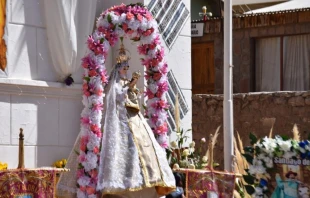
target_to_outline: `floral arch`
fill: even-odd
[[[115,45],[119,38],[126,37],[138,43],[138,52],[145,57],[141,59],[141,64],[146,67],[145,79],[147,80],[147,86],[145,94],[148,99],[146,103],[146,115],[149,119],[149,123],[160,145],[164,148],[168,146],[167,141],[167,115],[166,110],[168,106],[165,98],[165,94],[168,90],[167,79],[166,75],[168,70],[167,65],[164,61],[164,49],[161,45],[160,38],[157,28],[157,23],[148,10],[141,4],[134,4],[128,5],[120,4],[122,5],[112,7],[101,14],[97,21],[96,30],[88,38],[87,42],[90,53],[82,59],[82,67],[84,68],[83,89],[83,102],[84,108],[81,114],[81,129],[80,150],[78,160],[79,160],[78,181],[78,197],[96,197],[97,170],[99,158],[101,137],[102,137],[101,124],[103,104],[103,99],[104,85],[108,83],[108,78],[105,64],[105,60],[111,47]]]

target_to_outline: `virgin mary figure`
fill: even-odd
[[[175,180],[166,158],[166,153],[157,142],[152,131],[140,111],[138,100],[139,91],[136,87],[136,83],[141,74],[135,71],[131,79],[127,79],[127,71],[129,67],[128,61],[131,57],[127,56],[122,42],[117,59],[117,62],[110,74],[109,82],[105,89],[104,109],[102,122],[103,126],[103,133],[98,174],[97,190],[101,192],[103,197],[112,197],[153,198],[166,195],[175,190]],[[77,169],[76,154],[72,151],[68,160],[67,167],[71,169],[70,173],[63,174],[58,184],[58,196],[68,197],[76,197],[76,184],[75,173]],[[79,148],[79,141],[76,141],[74,148]]]

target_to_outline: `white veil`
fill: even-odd
[[[140,171],[139,159],[138,152],[133,141],[132,134],[130,130],[127,115],[127,111],[125,107],[125,99],[128,87],[124,87],[120,82],[120,76],[118,71],[124,66],[121,64],[116,64],[115,68],[112,70],[108,84],[105,88],[105,98],[103,118],[102,122],[103,126],[103,133],[98,174],[97,190],[102,190],[105,192],[114,192],[122,191],[129,188],[134,188],[139,186],[143,183],[142,174]]]

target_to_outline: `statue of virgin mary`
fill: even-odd
[[[175,180],[171,169],[166,158],[166,153],[157,142],[152,131],[140,111],[138,100],[138,95],[140,91],[136,88],[136,83],[141,74],[138,72],[134,72],[131,79],[127,79],[127,71],[129,68],[129,62],[130,57],[127,55],[122,42],[117,59],[117,62],[110,74],[109,82],[105,89],[105,104],[102,123],[103,125],[103,135],[101,144],[100,159],[98,173],[98,177],[97,190],[101,192],[102,197],[112,197],[153,198],[166,195],[175,190]],[[76,154],[72,151],[68,160],[67,166],[71,171],[65,174],[61,177],[57,187],[59,197],[76,197],[76,182],[75,173],[77,169]],[[76,141],[74,148],[79,148],[79,141]]]

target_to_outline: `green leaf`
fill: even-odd
[[[100,41],[101,45],[103,43],[105,39],[103,38],[101,38]]]
[[[255,145],[253,144],[257,143],[258,140],[256,136],[252,133],[250,133],[249,137],[251,141],[251,143],[250,141],[251,145]]]
[[[250,153],[254,153],[254,151],[253,147],[249,146],[248,146],[244,148],[244,151]]]
[[[285,141],[291,139],[286,135],[281,135],[281,136],[284,142]]]
[[[87,81],[88,83],[90,81],[90,77],[84,77],[83,79]]]
[[[255,188],[253,186],[249,185],[245,185],[245,188],[248,194],[251,195],[255,192]]]
[[[253,185],[255,180],[254,176],[248,175],[243,175],[243,177],[246,183],[252,185]]]
[[[112,18],[110,14],[108,14],[107,17],[108,22],[111,23],[112,22]]]
[[[249,154],[241,154],[244,156],[248,163],[253,164],[253,156]]]

